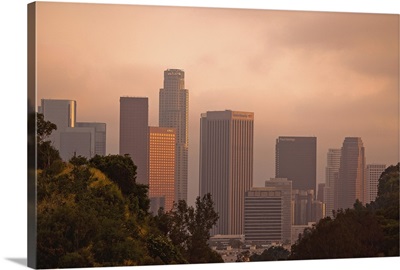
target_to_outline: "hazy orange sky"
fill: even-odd
[[[44,98],[77,100],[77,121],[94,121],[107,123],[107,153],[117,154],[119,142],[119,97],[124,96],[149,96],[150,114],[150,125],[158,126],[158,94],[163,85],[163,70],[170,68],[184,69],[189,97],[189,203],[193,202],[198,193],[199,169],[199,133],[200,113],[212,110],[239,110],[255,112],[254,186],[263,186],[264,181],[275,175],[275,139],[279,136],[317,136],[317,182],[324,182],[327,148],[340,148],[345,136],[362,137],[366,151],[367,163],[394,164],[398,162],[399,98],[399,15],[391,15],[224,9],[160,7],[121,5],[57,3],[37,2],[37,102]]]

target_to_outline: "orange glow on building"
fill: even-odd
[[[164,197],[165,199],[165,204],[164,208],[167,212],[172,209],[175,195],[175,156],[176,132],[174,128],[149,127],[149,198]]]

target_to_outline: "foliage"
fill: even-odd
[[[50,167],[53,163],[57,161],[61,161],[60,154],[59,156],[59,151],[55,149],[52,145],[51,141],[47,140],[53,131],[57,129],[57,126],[49,121],[45,121],[43,114],[36,113],[37,137],[37,165],[38,169],[45,169]]]
[[[250,257],[250,261],[270,261],[287,260],[291,252],[281,246],[272,246],[267,249],[264,250],[261,255],[255,254],[251,255]]]
[[[155,219],[156,223],[161,232],[170,239],[173,245],[177,247],[179,251],[189,263],[222,262],[223,261],[219,254],[212,250],[210,248],[207,243],[210,237],[210,230],[216,223],[218,219],[218,215],[213,208],[213,202],[210,194],[206,194],[201,198],[197,196],[196,203],[196,208],[187,205],[185,201],[181,200],[176,203],[171,211],[166,213],[161,209]]]
[[[399,256],[399,164],[396,166],[389,166],[380,177],[378,189],[378,196],[376,201],[364,207],[361,202],[356,201],[353,209],[340,210],[334,213],[334,218],[327,217],[321,220],[313,227],[306,230],[292,247],[291,252],[290,259],[307,259],[340,258],[372,257],[381,256]]]

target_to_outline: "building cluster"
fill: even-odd
[[[368,203],[376,199],[378,180],[386,166],[382,164],[366,164],[364,147],[360,137],[346,137],[340,149],[328,149],[325,182],[317,186],[316,166],[317,137],[281,136],[276,139],[275,160],[275,176],[266,181],[263,187],[253,187],[254,112],[226,111],[208,111],[200,115],[199,195],[211,194],[219,219],[211,231],[212,241],[231,238],[243,239],[244,243],[262,246],[279,243],[283,245],[293,244],[304,229],[311,226],[326,216],[332,216],[333,210],[352,207],[356,199],[364,203]],[[149,102],[147,97],[120,97],[120,131],[119,154],[130,156],[137,167],[137,183],[148,185],[152,212],[156,213],[161,206],[167,211],[173,208],[173,201],[187,200],[188,180],[188,118],[189,98],[188,91],[185,87],[185,72],[178,69],[169,69],[164,71],[164,85],[159,91],[159,127],[149,127]],[[58,125],[57,131],[53,133],[51,139],[65,161],[76,155],[80,155],[90,158],[96,154],[105,155],[106,124],[76,122],[76,101],[43,99],[39,110],[46,119]]]
[[[77,103],[73,100],[64,100],[42,99],[41,104],[38,109],[38,112],[44,115],[44,119],[57,125],[57,129],[53,131],[49,138],[55,148],[59,150],[60,156],[63,160],[68,160],[74,156],[78,156],[80,155],[89,158],[93,157],[96,155],[106,155],[106,123],[90,122],[77,122]]]

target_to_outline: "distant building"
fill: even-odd
[[[119,153],[120,155],[129,154],[137,168],[136,182],[142,184],[148,185],[148,97],[120,97],[120,132]]]
[[[94,157],[95,153],[95,129],[89,127],[87,128],[67,128],[63,130],[60,134],[60,156],[64,161],[68,161],[74,156],[82,156],[88,159]]]
[[[346,137],[341,148],[341,158],[337,190],[338,198],[338,207],[343,209],[352,208],[357,199],[362,202],[365,202],[364,198],[365,178],[365,150],[361,138],[355,137]]]
[[[317,199],[319,201],[324,202],[324,193],[326,184],[324,183],[320,183],[318,184]]]
[[[76,122],[76,127],[79,128],[94,128],[94,155],[106,156],[106,123],[90,122]]]
[[[305,191],[301,190],[292,190],[292,196],[293,218],[293,225],[305,225],[311,222],[318,222],[322,218],[326,216],[325,204],[324,203],[314,199],[314,191],[312,190]]]
[[[254,187],[245,193],[244,218],[244,231],[246,243],[247,242],[262,244],[268,244],[276,242],[283,243],[290,243],[291,239],[291,182],[286,179],[271,179],[270,181],[266,181],[266,187]]]
[[[326,183],[324,195],[324,201],[326,205],[326,215],[332,217],[333,210],[338,209],[338,200],[337,195],[338,197],[337,189],[339,173],[341,154],[341,149],[328,149],[327,158],[327,163],[325,171],[325,181]]]
[[[275,165],[276,178],[286,178],[292,181],[292,185],[293,189],[304,190],[314,190],[314,196],[316,191],[316,159],[317,137],[296,137],[280,136],[276,141],[276,167]]]
[[[187,89],[185,89],[185,74],[183,70],[175,69],[168,69],[164,71],[164,80],[163,87],[159,93],[159,127],[174,128],[176,129],[176,146],[175,193],[175,201],[182,200],[187,201],[188,175],[188,149],[189,143],[188,139],[189,123],[189,93]]]
[[[97,154],[101,155],[105,155],[106,147],[106,123],[77,122],[77,113],[76,115],[77,103],[73,100],[64,100],[42,99],[41,102],[41,106],[38,108],[38,112],[43,114],[45,120],[56,124],[57,129],[53,131],[49,138],[56,149],[59,150],[60,156],[64,161],[68,161],[71,157],[80,155],[89,159]]]
[[[153,196],[154,197],[149,197],[150,201],[150,207],[149,212],[153,213],[154,216],[158,214],[158,210],[161,208],[163,208],[165,211],[165,196],[161,196],[157,197]]]
[[[163,207],[165,211],[171,211],[175,197],[175,158],[176,136],[175,129],[171,128],[149,127],[149,160],[148,164],[149,168],[149,198],[158,197],[164,197],[165,202]]]
[[[44,120],[54,123],[58,127],[52,133],[49,137],[55,149],[60,150],[60,133],[64,131],[67,128],[74,128],[76,121],[76,109],[77,105],[75,100],[67,100],[45,99],[41,99],[41,105],[38,109],[38,112],[44,114]]]
[[[215,205],[215,209],[219,214],[219,219],[212,231],[212,235],[219,234],[243,234],[244,230],[244,202],[245,192],[252,187],[253,179],[253,149],[254,113],[250,112],[244,112],[225,110],[227,111],[213,111],[202,114],[200,122],[200,197],[210,192]]]
[[[377,196],[378,192],[378,188],[379,180],[381,175],[385,170],[387,165],[383,164],[368,164],[366,167],[366,183],[365,192],[366,190],[365,197],[365,203],[369,203],[375,200]]]

